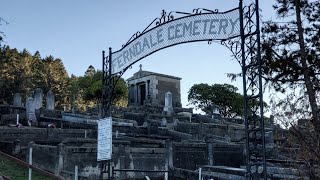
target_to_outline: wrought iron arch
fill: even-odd
[[[102,84],[102,117],[111,117],[112,93],[117,82],[122,75],[134,64],[144,58],[162,49],[183,43],[199,41],[208,41],[208,43],[217,42],[225,46],[231,51],[233,56],[239,63],[242,69],[243,88],[244,98],[244,114],[246,137],[246,151],[247,175],[247,179],[267,179],[265,152],[265,133],[263,115],[262,70],[262,65],[260,49],[259,1],[255,0],[255,3],[248,6],[243,6],[243,0],[239,0],[239,7],[225,12],[220,12],[216,9],[212,10],[201,8],[194,9],[192,12],[183,12],[175,11],[168,13],[163,10],[160,18],[155,18],[143,31],[134,33],[127,42],[122,47],[119,51],[113,52],[110,47],[107,58],[104,51],[102,53],[102,67],[103,71]],[[152,30],[156,28],[182,18],[208,14],[222,14],[230,12],[235,10],[239,10],[240,31],[240,35],[228,37],[229,38],[193,40],[174,43],[160,48],[148,53],[132,62],[128,64],[122,69],[116,72],[112,72],[112,58],[114,54],[133,44],[133,42]],[[255,102],[259,102],[259,108],[253,105],[257,103]]]

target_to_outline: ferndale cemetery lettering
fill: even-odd
[[[225,14],[204,14],[178,19],[154,28],[143,34],[122,49],[118,51],[113,53],[112,60],[112,65],[113,73],[116,73],[138,60],[160,49],[177,44],[186,42],[195,41],[219,39],[223,39],[239,35],[240,30],[239,19],[235,14],[240,13],[236,10]],[[232,14],[232,18],[228,18],[228,14]]]

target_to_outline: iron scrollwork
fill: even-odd
[[[207,9],[203,8],[195,8],[194,10],[193,8],[193,12],[192,10],[193,14],[211,13],[215,14],[213,13],[219,13],[219,10],[218,9],[212,10]]]
[[[241,43],[240,38],[236,37],[238,38],[228,39],[220,41],[220,44],[226,47],[231,51],[232,55],[233,58],[238,61],[238,62],[241,66]]]
[[[191,15],[199,15],[205,13],[207,13],[216,14],[221,12],[217,9],[211,10],[204,8],[194,8],[191,13],[187,12],[176,11],[172,11],[168,13],[164,10],[162,10],[161,15],[160,17],[156,18],[142,31],[138,31],[131,36],[127,42],[121,46],[124,47],[136,39],[142,34],[151,29],[157,26],[159,26],[163,24],[178,18],[181,17]]]

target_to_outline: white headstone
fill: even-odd
[[[74,107],[73,106],[71,110],[72,114],[75,114],[76,112],[76,108]]]
[[[13,105],[17,107],[22,107],[22,102],[20,93],[15,93],[14,98],[14,100]]]
[[[146,121],[145,120],[142,126],[143,127],[148,127],[148,122]]]
[[[219,110],[219,106],[215,105],[213,105],[211,106],[212,114],[212,119],[221,119],[221,115]]]
[[[49,110],[54,110],[55,108],[55,97],[54,93],[50,90],[47,94],[46,101],[46,108]]]
[[[26,100],[26,117],[28,121],[36,121],[35,108],[34,99],[32,97],[28,97]]]
[[[164,111],[165,111],[167,115],[171,115],[173,111],[172,104],[172,94],[171,92],[167,92],[165,95],[165,104]]]
[[[161,123],[162,128],[163,127],[167,126],[167,122],[166,118],[162,118]]]
[[[34,103],[35,109],[40,109],[42,107],[43,97],[43,93],[42,89],[38,88],[37,88],[34,93]]]

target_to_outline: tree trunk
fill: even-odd
[[[304,39],[304,34],[303,36],[304,30],[302,26],[301,16],[300,1],[300,0],[295,0],[295,6],[297,25],[298,28],[299,44],[301,52],[301,62],[303,70],[305,84],[312,112],[312,123],[314,126],[315,130],[319,132],[320,130],[320,121],[318,113],[318,106],[316,100],[315,91],[312,82],[311,83],[310,73],[306,59],[306,55]]]

